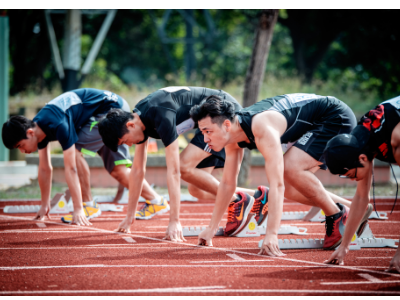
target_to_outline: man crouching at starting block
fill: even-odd
[[[170,219],[165,238],[175,241],[185,241],[179,219],[180,197],[180,178],[189,183],[188,189],[191,195],[203,199],[216,199],[219,182],[210,174],[214,168],[220,168],[224,167],[225,153],[223,147],[216,151],[208,147],[204,140],[202,133],[198,130],[188,146],[179,154],[178,136],[191,129],[197,127],[189,115],[190,109],[209,96],[219,98],[231,104],[233,112],[241,109],[240,104],[229,94],[221,90],[217,90],[200,87],[165,87],[149,95],[138,103],[132,113],[128,113],[120,109],[111,110],[99,124],[99,130],[104,142],[111,150],[115,151],[119,145],[125,144],[129,146],[136,144],[134,157],[129,186],[129,200],[127,217],[120,223],[117,232],[128,232],[135,219],[147,219],[161,211],[168,205],[165,201],[147,201],[140,210],[136,211],[139,198],[139,192],[146,169],[148,137],[161,139],[166,148],[165,153],[167,168],[167,181],[170,203]],[[246,192],[253,196],[255,191],[238,188],[237,193]],[[237,198],[232,195],[232,200]]]
[[[113,108],[119,108],[129,111],[129,105],[124,99],[117,95],[108,91],[85,88],[71,91],[63,94],[52,100],[31,120],[21,116],[14,116],[4,123],[2,130],[2,138],[6,147],[10,149],[17,148],[23,153],[34,153],[39,147],[39,165],[38,180],[41,192],[41,207],[34,219],[42,220],[46,215],[49,219],[52,171],[49,142],[58,141],[62,146],[64,158],[65,177],[71,194],[74,208],[73,214],[62,217],[62,221],[66,223],[75,223],[79,225],[92,225],[88,220],[100,215],[101,211],[98,205],[92,199],[90,188],[90,174],[89,167],[82,154],[93,156],[97,153],[102,157],[106,170],[124,186],[128,187],[129,169],[126,167],[132,164],[127,146],[120,146],[115,153],[109,150],[104,144],[99,134],[97,125],[99,118]],[[152,199],[159,197],[150,187],[147,182],[144,181],[142,197]]]
[[[354,128],[356,121],[354,114],[348,106],[336,98],[307,94],[289,94],[265,99],[236,113],[229,102],[210,97],[190,111],[191,118],[197,123],[210,149],[217,151],[225,147],[226,153],[225,166],[212,217],[209,227],[199,234],[199,244],[212,246],[212,239],[229,204],[228,220],[239,220],[243,209],[250,210],[252,205],[244,201],[231,201],[229,195],[234,193],[243,153],[243,148],[258,149],[264,157],[266,176],[270,186],[266,199],[255,201],[255,210],[265,204],[268,208],[268,214],[266,235],[260,253],[275,256],[285,255],[279,250],[277,234],[280,226],[284,197],[304,204],[321,207],[326,214],[326,233],[323,248],[332,250],[343,240],[339,229],[345,225],[349,210],[350,202],[326,191],[314,173],[319,169],[326,169],[321,157],[327,142],[339,133],[348,133]],[[282,156],[281,143],[291,143],[289,150]],[[372,206],[365,214],[364,219],[370,215]]]
[[[349,215],[342,243],[340,246],[325,263],[329,263],[343,265],[345,256],[349,250],[349,246],[353,237],[356,232],[366,206],[369,205],[370,199],[371,178],[373,181],[373,160],[376,158],[385,162],[400,164],[400,96],[384,102],[377,106],[362,117],[358,124],[350,134],[341,134],[328,141],[324,154],[327,165],[332,174],[337,174],[344,178],[349,178],[358,182],[356,192],[352,201],[352,209]],[[396,271],[400,273],[400,248],[399,246],[388,268],[386,271]]]

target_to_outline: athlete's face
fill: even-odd
[[[37,151],[38,147],[38,141],[33,129],[31,128],[26,131],[27,139],[23,139],[18,142],[15,146],[15,148],[19,149],[21,153],[29,154],[33,152]]]
[[[217,123],[212,123],[212,119],[208,116],[198,122],[199,129],[200,129],[204,136],[204,142],[208,144],[209,148],[217,152],[221,151],[226,145],[228,141],[230,128],[231,128],[231,123],[229,120],[225,120],[220,127]]]
[[[128,121],[126,124],[128,132],[122,136],[119,140],[118,146],[119,145],[125,144],[130,147],[134,144],[138,144],[144,140],[144,133],[142,129],[132,120],[133,121]]]
[[[366,155],[362,154],[359,158],[360,163],[364,166],[351,169],[345,173],[342,177],[343,178],[348,178],[352,180],[353,181],[360,181],[370,176],[371,166],[372,168],[372,164],[373,163],[368,160]]]

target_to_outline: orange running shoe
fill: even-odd
[[[257,225],[260,226],[264,221],[268,214],[268,198],[269,188],[265,186],[259,186],[257,191],[255,192],[254,196],[255,200],[251,213],[255,213],[256,214],[255,218],[257,222]]]
[[[247,221],[248,216],[251,210],[254,203],[254,198],[247,194],[248,193],[238,192],[237,194],[238,198],[230,203],[228,210],[228,220],[225,228],[224,235],[227,236],[232,236],[239,232],[245,225]]]

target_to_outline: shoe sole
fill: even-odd
[[[253,196],[252,198],[250,195],[250,202],[244,213],[242,221],[244,218],[246,221],[247,222],[242,222],[240,226],[231,234],[229,236],[231,237],[240,232],[248,222],[248,216],[251,211],[252,208],[255,200]]]
[[[373,208],[372,204],[368,204],[367,209],[367,210],[364,215],[356,232],[358,237],[361,236],[365,229],[367,224],[368,224],[368,219],[371,214],[372,214]]]
[[[159,214],[162,214],[168,212],[170,210],[170,206],[168,205],[166,208],[159,211],[149,216],[145,217],[141,217],[135,216],[136,219],[143,220],[148,220],[155,216]]]
[[[87,217],[87,221],[88,220],[92,219],[101,215],[101,210],[99,207],[98,212],[95,212],[97,213],[90,215],[92,216]],[[70,224],[73,222],[64,220],[64,217],[61,218],[62,222],[69,224]]]
[[[367,223],[368,223],[368,219],[372,212],[372,208],[373,208],[371,204],[368,204],[367,209],[367,210],[364,215],[356,232],[359,237],[363,232],[365,228]],[[340,240],[332,246],[328,248],[322,248],[325,250],[334,250],[341,244],[343,237]]]

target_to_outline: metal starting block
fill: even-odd
[[[240,232],[234,235],[234,237],[258,237],[265,234],[266,230],[267,217],[265,220],[260,226],[257,226],[257,222],[255,218],[255,214],[249,214],[249,220],[244,227]],[[306,235],[307,229],[305,228],[300,228],[292,226],[281,226],[277,234],[284,235],[290,234],[301,235]],[[198,227],[183,227],[183,236],[198,236],[200,232],[201,232],[207,228],[206,226],[202,226]],[[220,226],[215,235],[216,236],[223,236],[225,228]]]
[[[325,221],[325,215],[322,210],[318,207],[312,207],[308,212],[304,211],[287,212],[283,212],[281,221],[282,220],[301,220],[313,222],[320,222]],[[384,220],[388,219],[387,214],[386,212],[377,212],[373,211],[370,216],[369,219],[373,219]]]
[[[50,214],[59,214],[68,213],[73,209],[71,196],[68,189],[64,194],[58,193],[53,197],[50,203],[51,211],[50,209]],[[5,206],[3,212],[6,213],[35,213],[39,211],[41,205],[19,205],[17,206]]]
[[[375,238],[368,224],[366,226],[361,236],[359,237],[355,234],[351,243],[350,242],[349,250],[359,250],[362,248],[382,248],[386,247],[397,248],[398,240],[379,238]],[[285,240],[279,239],[278,244],[280,249],[322,249],[323,247],[324,239],[283,239]],[[264,240],[260,240],[258,245],[260,249]]]
[[[100,210],[103,212],[109,211],[116,212],[123,212],[124,207],[123,205],[107,204],[99,204]]]

